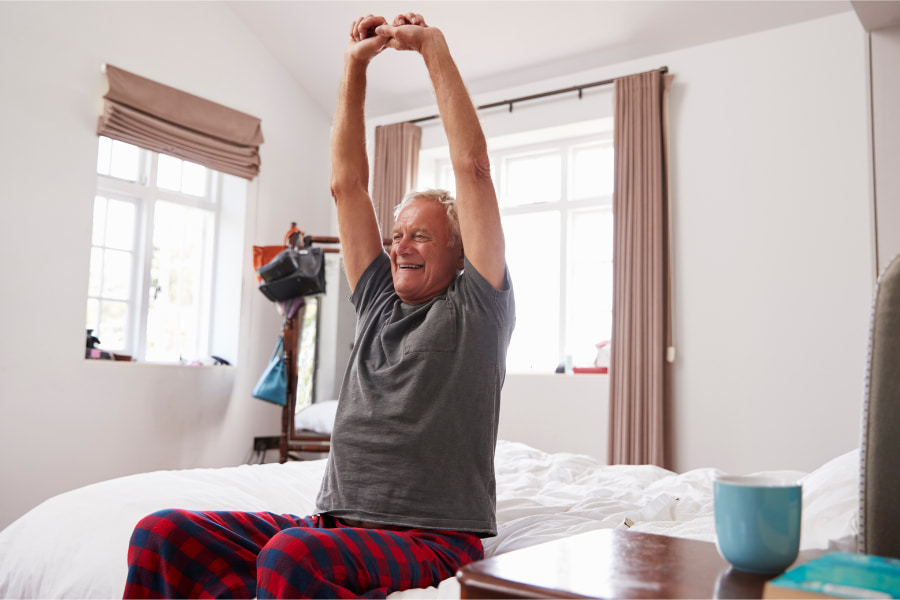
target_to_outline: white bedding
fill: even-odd
[[[124,477],[80,488],[47,500],[0,532],[0,598],[121,598],[126,574],[125,558],[132,528],[141,517],[160,509],[173,507],[198,510],[272,511],[304,515],[314,512],[314,501],[324,469],[324,460],[208,469],[161,471]],[[627,517],[634,530],[711,541],[715,539],[712,515],[712,481],[720,470],[699,469],[677,474],[653,466],[605,466],[587,456],[561,453],[548,454],[522,444],[500,441],[497,450],[496,463],[498,490],[497,509],[499,536],[484,540],[486,556],[513,550],[594,529],[623,527]],[[855,450],[831,461],[811,473],[789,473],[803,480],[802,548],[833,548],[854,551],[857,532],[859,453]],[[427,597],[459,597],[457,581],[451,577],[439,587],[392,594],[392,598]]]

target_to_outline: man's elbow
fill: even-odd
[[[491,171],[490,160],[487,152],[483,152],[470,155],[454,164],[454,174],[457,179],[468,177],[476,181],[487,181],[491,180]]]
[[[335,175],[333,172],[330,183],[330,189],[332,197],[337,204],[342,199],[359,192],[359,190],[367,191],[366,187],[360,181],[358,177],[350,177]]]

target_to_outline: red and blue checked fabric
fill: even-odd
[[[264,512],[199,512],[173,509],[156,512],[140,521],[134,530],[128,553],[129,568],[124,598],[383,598],[394,591],[434,585],[451,576],[463,565],[484,557],[481,541],[475,534],[423,529],[371,529],[348,527],[328,516],[316,515],[303,518]]]

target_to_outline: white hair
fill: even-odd
[[[456,200],[448,191],[439,189],[429,189],[422,191],[413,191],[408,193],[404,198],[401,203],[396,206],[394,210],[394,217],[397,218],[402,211],[418,199],[425,198],[433,200],[440,203],[445,208],[448,219],[449,248],[458,248],[462,246],[462,242]]]

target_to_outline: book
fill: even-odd
[[[817,558],[792,568],[766,583],[763,593],[764,598],[900,598],[900,559],[855,553],[839,552],[829,552]]]

